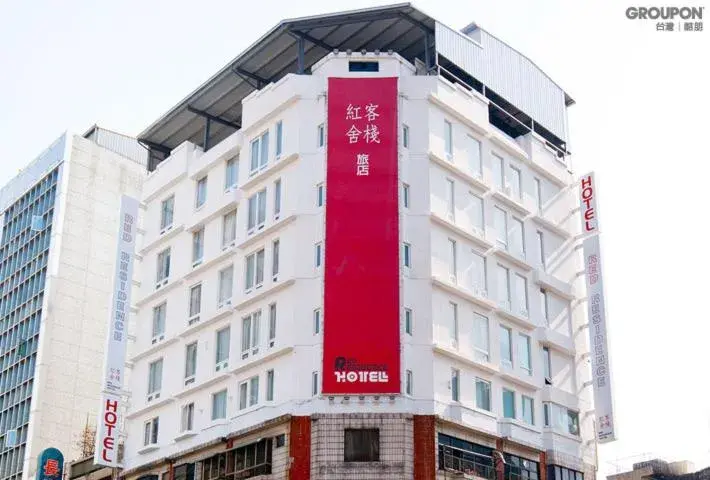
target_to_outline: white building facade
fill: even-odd
[[[130,479],[156,475],[183,478],[443,478],[456,471],[488,478],[573,478],[594,474],[593,411],[589,396],[585,306],[575,184],[564,139],[553,132],[566,124],[564,91],[558,113],[546,105],[545,119],[562,119],[536,131],[534,119],[511,105],[522,93],[539,96],[525,83],[508,103],[461,67],[428,53],[434,38],[447,49],[454,39],[484,49],[490,35],[475,28],[467,36],[448,30],[412,7],[394,7],[350,13],[350,21],[370,22],[371,31],[385,30],[378,22],[393,11],[421,24],[425,37],[423,52],[385,50],[393,41],[368,40],[369,52],[325,51],[329,40],[306,35],[321,51],[305,50],[294,71],[269,80],[234,64],[227,69],[256,84],[238,101],[239,122],[225,104],[218,115],[190,104],[201,100],[197,92],[143,133],[157,156],[143,189],[145,237],[139,249],[137,315],[123,473]],[[328,122],[328,81],[330,77],[397,77],[400,270],[400,317],[388,320],[400,323],[401,394],[394,395],[322,395],[323,339],[330,321],[323,310]],[[315,30],[326,21],[335,26],[345,14],[283,22],[263,38],[275,38],[280,29],[303,22]],[[206,121],[204,131],[186,124],[182,134],[170,125],[184,108]],[[226,78],[221,72],[200,89],[204,93]],[[492,56],[504,68],[512,59]],[[537,67],[506,45],[511,54]]]
[[[110,293],[117,233],[116,225],[121,194],[139,197],[148,153],[133,139],[95,126],[84,136],[64,134],[0,191],[0,210],[2,217],[0,324],[0,478],[16,480],[34,478],[40,453],[49,448],[57,448],[68,462],[81,456],[77,443],[85,424],[94,425],[98,409]]]

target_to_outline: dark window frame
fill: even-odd
[[[344,462],[380,462],[380,432],[378,428],[346,428],[344,431]]]

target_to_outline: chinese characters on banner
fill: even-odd
[[[596,185],[593,172],[582,177],[579,184],[580,194],[581,220],[583,233],[589,235],[583,242],[583,251],[587,292],[589,340],[592,369],[592,376],[595,406],[597,438],[601,444],[615,440],[615,433],[608,347],[601,255],[600,251],[598,213],[596,198]]]
[[[330,78],[328,86],[328,129],[324,295],[324,313],[323,394],[387,394],[400,392],[399,272],[399,226],[397,128],[397,78]]]
[[[105,376],[103,384],[103,391],[99,413],[95,450],[95,463],[101,465],[118,466],[117,451],[119,405],[121,400],[120,394],[123,388],[123,374],[125,366],[126,347],[130,309],[130,300],[135,242],[138,225],[138,200],[123,195],[119,213],[118,242],[116,256],[116,264],[113,282],[113,292],[111,300],[110,317],[105,358]]]
[[[37,462],[37,468],[35,476],[35,480],[61,480],[63,476],[64,458],[62,452],[52,446],[42,451],[38,457]]]

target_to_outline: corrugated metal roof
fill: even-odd
[[[297,48],[299,35],[305,38],[304,66],[306,71],[334,49],[359,51],[394,50],[413,64],[415,58],[424,59],[424,37],[429,34],[433,44],[437,23],[434,19],[409,3],[400,3],[386,6],[283,20],[141,133],[138,138],[147,145],[167,153],[185,141],[202,145],[205,125],[204,113],[219,118],[223,123],[211,122],[209,141],[211,146],[225,138],[240,124],[242,100],[256,89],[298,70]],[[550,108],[564,108],[567,97],[544,73],[525,57],[491,35],[486,41],[490,53],[484,56],[503,55],[511,64],[503,66],[490,65],[494,58],[487,58],[480,63],[488,65],[488,78],[515,94],[514,84],[520,81],[520,71],[527,72],[531,86],[546,83],[541,87],[548,95],[541,102],[551,102]],[[545,108],[538,108],[547,123],[546,127],[564,140],[564,130]],[[472,66],[478,62],[473,42],[469,42],[462,54],[471,58]],[[525,98],[508,99],[522,109],[538,107]],[[558,102],[557,88],[561,94],[562,101]],[[463,39],[468,37],[457,32]],[[443,43],[448,38],[439,38]]]

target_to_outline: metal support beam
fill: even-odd
[[[209,117],[205,117],[205,126],[204,130],[203,147],[203,151],[205,151],[206,152],[209,148],[209,140],[210,132],[211,120]]]
[[[293,36],[298,39],[304,39],[326,50],[331,51],[337,48],[328,44],[327,43],[315,38],[308,34],[302,31],[298,30],[289,30],[289,33]]]
[[[230,127],[236,130],[240,129],[241,125],[211,114],[207,112],[197,109],[191,106],[188,106],[187,109],[189,112],[194,113],[212,121],[219,124]]]
[[[304,37],[298,37],[297,43],[298,51],[298,68],[297,73],[300,75],[304,74],[305,66],[305,42]]]
[[[257,82],[257,90],[268,84],[270,81],[269,79],[265,79],[253,73],[243,69],[240,67],[235,67],[232,71],[239,76],[246,77],[253,80]]]
[[[147,148],[151,150],[155,150],[170,156],[171,149],[163,145],[143,139],[139,139],[138,142],[143,145]]]
[[[414,25],[415,25],[422,29],[425,33],[429,34],[433,34],[433,30],[425,24],[413,18],[407,14],[405,13],[400,13],[399,16],[405,19]]]

